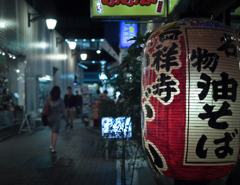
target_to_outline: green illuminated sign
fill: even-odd
[[[101,18],[108,17],[116,17],[114,16],[121,17],[146,17],[157,16],[166,17],[167,12],[166,11],[166,3],[164,3],[164,0],[140,0],[142,1],[136,0],[91,0],[91,17],[97,17]],[[179,0],[170,0],[172,2],[177,1]]]

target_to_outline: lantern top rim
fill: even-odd
[[[231,29],[230,27],[218,21],[202,17],[188,17],[190,18],[185,18],[178,21],[176,22],[179,22],[179,25],[184,25],[192,27],[200,27],[198,26],[205,27],[221,28],[223,29]]]

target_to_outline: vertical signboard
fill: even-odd
[[[131,21],[121,21],[120,24],[120,48],[127,48],[136,41],[127,41],[130,39],[136,36],[138,31],[138,24],[136,23],[131,23]]]
[[[88,86],[82,86],[82,102],[83,100],[82,112],[83,116],[88,116],[89,111],[90,99],[88,88]]]

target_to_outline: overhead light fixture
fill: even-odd
[[[77,43],[74,41],[69,41],[68,44],[70,49],[73,50],[76,48]]]
[[[47,28],[50,30],[51,30],[55,29],[57,22],[57,20],[55,19],[46,19]]]
[[[19,73],[21,71],[18,69],[16,69],[16,73]]]
[[[99,74],[99,79],[102,80],[106,80],[107,78],[107,77],[104,72],[103,72]]]
[[[95,42],[95,39],[91,39],[92,42]]]
[[[47,18],[46,21],[47,28],[51,31],[56,27],[57,21],[56,19],[51,18]],[[34,22],[42,18],[43,17],[38,14],[34,14],[28,13],[28,27],[30,27],[30,23],[33,22]],[[32,19],[31,16],[34,16]]]
[[[105,39],[100,39],[101,42],[105,41],[103,40]]]
[[[0,21],[0,28],[5,28],[5,22]]]
[[[86,53],[82,53],[81,55],[80,53],[81,60],[86,60],[87,58],[87,54]]]
[[[101,50],[97,50],[96,53],[99,54],[101,53]]]
[[[102,63],[100,64],[104,66],[106,63],[107,62],[103,60],[99,62]]]
[[[12,59],[16,59],[15,55],[14,57],[13,55]]]
[[[92,61],[92,64],[95,64],[95,61]]]
[[[5,55],[5,52],[2,52],[2,55]]]
[[[86,42],[86,39],[83,39],[83,42]]]

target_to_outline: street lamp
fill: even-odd
[[[87,54],[86,53],[82,53],[81,55],[80,53],[81,60],[86,60],[87,58]]]
[[[44,17],[42,17],[42,16],[38,14],[34,14],[28,13],[28,27],[30,27],[30,23],[33,22],[34,22]],[[47,18],[46,21],[47,28],[51,31],[52,30],[56,27],[57,21],[56,19],[51,18]],[[31,17],[34,16],[33,18]]]
[[[73,50],[76,48],[77,43],[74,41],[69,41],[68,44],[70,49]]]
[[[56,19],[46,19],[46,24],[48,29],[51,30],[52,30],[56,27],[57,21]]]

